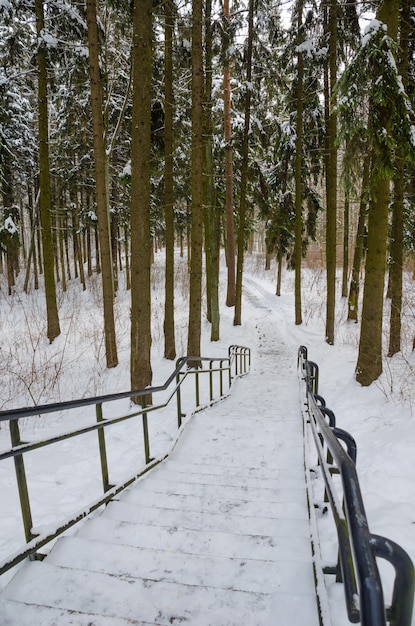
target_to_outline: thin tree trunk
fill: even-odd
[[[204,181],[205,227],[205,245],[206,257],[207,311],[208,319],[211,324],[211,341],[219,340],[220,317],[219,308],[219,260],[220,220],[216,204],[214,184],[213,139],[212,104],[212,84],[213,72],[212,67],[213,45],[212,0],[207,0],[205,11],[205,64],[206,70],[205,74],[204,113]]]
[[[59,253],[62,272],[62,288],[63,292],[66,292],[67,288],[66,278],[65,263],[64,236],[64,218],[62,214],[59,219]]]
[[[229,59],[227,59],[225,65],[223,80],[224,90],[224,125],[225,147],[225,200],[226,222],[226,248],[227,270],[227,290],[226,305],[231,308],[235,303],[235,244],[234,224],[233,179],[233,159],[232,136],[231,105],[231,92],[230,69]],[[229,24],[230,16],[230,7],[229,0],[224,0],[224,12],[225,22]]]
[[[201,323],[202,269],[203,225],[203,90],[204,84],[203,61],[202,32],[203,0],[193,0],[192,5],[193,10],[192,33],[192,154],[191,187],[192,200],[191,217],[192,222],[191,243],[190,284],[188,337],[187,352],[190,357],[200,357]],[[199,366],[198,361],[189,363],[194,366]]]
[[[388,356],[392,356],[401,350],[401,325],[402,291],[403,253],[404,193],[405,157],[401,146],[397,148],[397,165],[393,181],[394,193],[390,250],[389,285],[389,293],[391,300],[391,312]],[[410,0],[401,0],[402,7],[400,18],[400,52],[399,69],[405,91],[408,85],[409,48],[411,5]]]
[[[131,280],[130,263],[129,240],[127,229],[127,228],[124,229],[125,247],[125,263],[126,285],[126,289],[128,292],[131,288]]]
[[[303,138],[303,78],[304,66],[303,53],[298,50],[297,57],[297,85],[296,102],[297,106],[296,123],[296,144],[295,167],[295,231],[294,254],[295,278],[295,325],[302,324],[301,280],[302,250],[302,233],[303,227],[302,204],[302,160]],[[302,26],[303,0],[299,0],[297,6],[297,32],[299,40],[298,43],[301,44],[303,40],[303,36],[301,32]]]
[[[150,192],[151,125],[152,67],[152,0],[136,0],[134,5],[133,66],[132,148],[131,153],[131,353],[130,372],[132,389],[142,389],[152,384],[151,356],[151,289],[150,280],[152,247],[150,227]],[[145,402],[151,402],[151,397],[146,397]]]
[[[351,276],[348,300],[348,320],[358,322],[358,307],[361,265],[364,251],[364,235],[366,222],[367,202],[367,189],[369,181],[370,165],[370,154],[367,154],[364,160],[362,180],[362,186],[360,200],[358,223]]]
[[[246,211],[247,185],[248,177],[248,141],[250,126],[251,102],[252,57],[253,43],[253,30],[254,0],[249,0],[248,19],[248,40],[246,60],[247,65],[246,82],[247,94],[246,92],[245,108],[244,129],[242,149],[241,180],[238,235],[237,246],[237,260],[236,289],[235,300],[234,325],[241,325],[242,317],[242,292],[245,237]]]
[[[282,254],[280,249],[277,254],[277,276],[276,291],[276,295],[279,296],[281,295],[281,289],[282,269]]]
[[[99,62],[99,45],[96,10],[96,0],[87,0],[87,14],[89,61],[92,113],[94,158],[95,170],[96,196],[99,235],[101,256],[105,343],[106,351],[106,362],[108,369],[117,366],[118,362],[113,304],[114,300],[113,272],[111,251],[106,176],[106,158],[104,142],[103,103],[103,93]]]
[[[86,235],[87,260],[87,273],[88,277],[91,277],[93,273],[92,266],[92,257],[91,236],[91,225],[88,220]]]
[[[75,208],[73,214],[73,221],[74,255],[74,259],[75,263],[79,269],[79,275],[80,281],[84,290],[86,290],[85,271],[84,273],[81,239],[79,223],[79,218],[78,218],[80,210],[79,207],[79,198],[76,190],[73,197],[73,203]]]
[[[173,360],[176,356],[175,335],[174,298],[174,276],[175,272],[174,261],[174,196],[173,159],[174,142],[173,127],[174,100],[173,85],[173,28],[174,24],[173,11],[173,0],[165,0],[165,46],[164,50],[165,58],[165,126],[164,135],[165,155],[164,178],[164,203],[166,232],[165,237],[165,298],[164,321],[164,355],[166,359]]]
[[[344,203],[343,222],[343,260],[342,283],[342,297],[347,297],[348,293],[348,285],[349,263],[349,241],[350,207],[350,197],[349,192],[346,188],[345,193]]]
[[[44,27],[43,0],[35,0],[36,22],[36,29],[38,37],[37,61],[38,65],[38,114],[39,136],[39,181],[40,191],[39,206],[41,226],[43,257],[44,278],[47,315],[47,336],[51,343],[60,333],[60,328],[58,314],[54,273],[54,259],[51,223],[51,200],[50,177],[48,111],[47,77],[46,56],[46,47],[41,38]]]
[[[336,273],[336,231],[337,209],[337,150],[336,146],[337,120],[332,101],[333,93],[337,77],[337,0],[331,0],[329,8],[329,88],[325,95],[326,101],[327,155],[326,178],[327,205],[326,210],[326,263],[327,285],[326,314],[326,340],[330,345],[334,344]]]
[[[17,230],[17,216],[14,210],[14,204],[12,178],[11,163],[10,157],[7,153],[3,155],[2,166],[2,173],[1,188],[3,203],[4,218],[11,218]],[[19,242],[17,232],[6,232],[6,262],[7,270],[8,292],[11,296],[15,283],[15,272],[18,265],[18,254]]]

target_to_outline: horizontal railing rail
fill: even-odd
[[[397,544],[386,538],[371,534],[368,523],[356,469],[356,444],[352,436],[345,431],[336,427],[334,413],[325,407],[325,401],[318,393],[318,365],[308,359],[306,346],[300,346],[298,353],[298,363],[299,373],[305,389],[304,413],[307,424],[311,429],[318,456],[319,465],[325,486],[324,500],[329,503],[336,527],[338,543],[338,561],[336,566],[324,568],[324,574],[336,574],[336,580],[344,584],[345,598],[349,620],[354,623],[360,622],[364,626],[383,626],[388,623],[392,626],[411,626],[414,597],[415,581],[414,567],[407,553]],[[385,559],[393,566],[395,573],[391,605],[386,608],[382,583],[377,564],[377,558]],[[333,479],[334,474],[340,474],[341,483],[340,497]],[[340,440],[346,445],[346,451]]]
[[[85,398],[69,401],[8,410],[0,412],[0,423],[8,422],[10,431],[11,447],[0,452],[0,461],[13,458],[14,462],[26,545],[4,559],[0,563],[0,576],[26,558],[36,559],[44,558],[37,552],[44,546],[94,511],[107,503],[123,490],[167,457],[168,453],[157,459],[151,458],[148,419],[149,414],[165,409],[176,397],[177,427],[181,428],[183,418],[227,397],[235,380],[249,372],[251,361],[250,349],[243,346],[231,345],[228,350],[228,357],[182,357],[177,360],[175,369],[163,385],[136,390]],[[97,431],[99,448],[100,466],[104,495],[100,496],[79,511],[60,521],[43,533],[35,533],[33,527],[32,510],[24,460],[24,455],[35,450],[90,433]],[[105,434],[105,428],[140,416],[142,417],[144,454],[145,465],[128,479],[115,486],[110,483]],[[71,417],[74,410],[87,407],[95,407],[95,422],[57,435],[38,439],[34,441],[21,441],[19,420],[37,419],[43,415],[70,412]],[[139,399],[140,405],[132,405],[127,413],[109,418],[104,417],[103,407],[124,399]],[[192,410],[187,413],[183,412],[182,388],[186,380],[190,379],[194,378]],[[169,392],[158,404],[153,403],[153,399],[163,392]],[[152,404],[147,402],[151,396]]]

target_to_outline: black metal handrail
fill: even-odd
[[[167,454],[157,459],[151,458],[148,425],[148,414],[165,408],[176,397],[178,429],[182,426],[182,419],[186,416],[182,408],[181,389],[185,380],[191,376],[195,379],[194,394],[195,401],[191,414],[204,408],[228,396],[234,381],[249,372],[251,355],[248,347],[233,345],[228,348],[228,357],[182,357],[177,360],[175,369],[163,385],[143,389],[30,407],[14,409],[0,412],[0,422],[9,422],[11,442],[11,449],[0,451],[0,461],[11,458],[14,460],[26,545],[0,562],[0,576],[27,557],[34,559],[41,558],[37,553],[39,549],[94,511],[111,500],[119,493],[167,457]],[[87,506],[61,522],[55,527],[42,534],[34,534],[33,529],[32,515],[23,454],[75,437],[80,436],[97,430],[98,437],[101,471],[104,495],[99,497]],[[110,483],[104,428],[142,415],[145,466],[121,484],[115,486]],[[95,405],[96,422],[55,436],[24,443],[20,435],[19,420],[30,418],[36,419],[43,415],[77,409]],[[103,405],[127,398],[140,398],[141,404],[131,412],[112,418],[105,418],[103,414]],[[169,396],[157,404],[147,404],[147,398],[169,390]],[[202,377],[207,378],[208,400],[202,405],[202,392],[200,382]],[[214,376],[218,379],[215,392]]]
[[[298,353],[298,366],[300,375],[305,387],[305,416],[307,424],[311,429],[318,454],[319,464],[325,485],[325,500],[329,502],[337,531],[338,543],[338,564],[332,568],[325,568],[324,573],[335,574],[336,580],[344,583],[345,598],[349,620],[354,623],[359,622],[364,626],[383,626],[388,623],[392,626],[411,626],[415,585],[415,575],[412,561],[404,550],[391,540],[370,533],[355,465],[356,457],[356,444],[350,434],[336,427],[334,414],[326,408],[324,399],[318,395],[318,366],[308,359],[306,346],[300,346]],[[386,559],[395,569],[395,577],[391,605],[386,608],[383,593],[382,583],[377,565],[376,558]],[[343,501],[339,501],[332,475],[340,473]],[[339,441],[339,439],[346,443],[347,452]]]

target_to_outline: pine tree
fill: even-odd
[[[151,298],[150,275],[151,264],[150,195],[151,130],[152,62],[152,0],[135,0],[133,22],[134,27],[133,42],[133,99],[131,155],[131,357],[130,368],[131,386],[133,390],[142,389],[150,385],[152,380],[151,357]],[[151,401],[148,396],[146,402]]]
[[[117,367],[118,362],[113,304],[114,298],[113,272],[108,207],[106,164],[106,158],[104,140],[103,107],[103,97],[99,63],[99,46],[96,11],[96,0],[87,0],[87,13],[89,60],[90,74],[93,132],[96,196],[102,271],[102,281],[104,316],[104,326],[107,368]]]
[[[38,67],[38,106],[39,176],[40,198],[39,202],[42,239],[44,276],[47,314],[47,336],[51,343],[60,333],[60,327],[58,314],[54,268],[54,259],[52,233],[50,171],[49,148],[48,94],[47,83],[46,48],[46,42],[44,38],[44,17],[42,0],[35,0],[36,28],[38,39],[37,63]]]
[[[191,217],[192,221],[191,236],[190,281],[189,308],[187,354],[191,357],[200,357],[201,325],[202,271],[203,223],[203,89],[204,81],[202,35],[203,15],[203,0],[192,0],[192,7],[193,11],[192,18],[192,157],[191,186],[192,198]],[[197,360],[190,364],[198,367]]]
[[[401,322],[403,255],[404,221],[404,198],[405,176],[405,151],[401,146],[397,146],[396,166],[393,178],[393,196],[389,272],[389,293],[391,301],[391,312],[388,356],[392,356],[400,350],[401,345]],[[398,67],[402,80],[403,87],[407,92],[408,84],[409,50],[411,3],[407,0],[402,0],[402,6],[400,14],[399,58]]]
[[[414,157],[414,147],[410,127],[408,102],[398,75],[395,60],[399,5],[398,0],[384,0],[379,8],[376,21],[371,22],[363,40],[362,47],[339,81],[339,104],[338,109],[342,119],[342,135],[350,145],[357,138],[356,145],[362,145],[361,138],[367,138],[371,162],[369,185],[369,205],[367,251],[361,330],[356,375],[357,380],[363,385],[369,385],[382,373],[382,331],[384,288],[387,244],[389,196],[391,175],[394,167],[396,145],[402,145],[410,157]],[[368,116],[360,117],[361,106],[367,106]]]
[[[174,111],[173,76],[173,43],[174,21],[173,13],[174,5],[173,0],[165,0],[165,46],[164,50],[165,60],[165,104],[164,108],[165,112],[164,147],[165,152],[164,185],[165,237],[166,256],[165,267],[165,303],[164,326],[164,356],[168,359],[176,358],[174,310],[174,179],[173,175],[174,161],[173,127]]]

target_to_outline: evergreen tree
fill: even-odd
[[[99,63],[99,47],[96,8],[96,0],[87,0],[88,39],[91,93],[95,172],[96,196],[102,271],[102,281],[104,316],[104,326],[107,368],[116,367],[118,362],[113,304],[114,294],[109,222],[106,178],[106,160],[104,140],[103,107],[103,97]]]
[[[133,64],[133,99],[131,155],[131,355],[130,372],[132,389],[142,389],[150,385],[152,380],[151,357],[151,298],[150,279],[151,257],[150,212],[151,113],[153,37],[152,26],[152,0],[136,0],[134,5]],[[151,399],[146,397],[147,403]]]
[[[191,183],[192,201],[191,216],[192,222],[191,239],[189,312],[187,354],[193,357],[200,357],[201,324],[202,272],[203,222],[203,92],[204,80],[202,34],[203,18],[203,0],[192,0],[192,136],[192,160]],[[198,362],[192,362],[193,365],[198,366]]]
[[[174,108],[173,77],[173,58],[174,4],[173,0],[166,0],[165,5],[165,80],[165,103],[164,107],[165,113],[164,145],[165,155],[164,178],[164,205],[166,230],[165,243],[166,252],[165,271],[165,305],[164,328],[164,356],[168,359],[176,358],[174,312],[174,180],[173,176],[174,160],[173,130]]]
[[[401,146],[397,146],[395,171],[393,177],[393,196],[389,270],[389,284],[388,289],[391,300],[391,312],[388,356],[392,356],[400,350],[401,338],[402,279],[403,266],[404,208],[405,166],[405,149]],[[402,81],[403,88],[407,91],[408,85],[409,49],[411,3],[407,0],[402,0],[402,6],[400,14],[400,27],[398,61],[398,67]]]
[[[356,375],[358,381],[363,385],[369,385],[382,373],[382,324],[388,226],[389,192],[391,177],[395,163],[396,145],[403,145],[408,155],[413,156],[414,148],[410,127],[408,101],[398,74],[395,59],[399,3],[395,0],[384,0],[379,8],[376,20],[372,21],[367,30],[360,49],[352,63],[348,66],[339,83],[339,100],[338,109],[341,117],[342,135],[351,147],[355,138],[366,137],[371,158],[371,169],[369,183],[369,206],[367,252],[360,341]],[[361,106],[367,107],[368,116],[360,117]]]
[[[60,327],[58,314],[54,268],[54,259],[52,233],[51,204],[50,166],[49,153],[49,129],[48,106],[47,70],[46,59],[47,33],[45,29],[43,6],[42,0],[35,0],[36,30],[38,41],[37,61],[38,75],[38,131],[39,153],[39,179],[40,197],[39,201],[43,256],[44,277],[47,315],[47,336],[51,343],[60,333]]]

